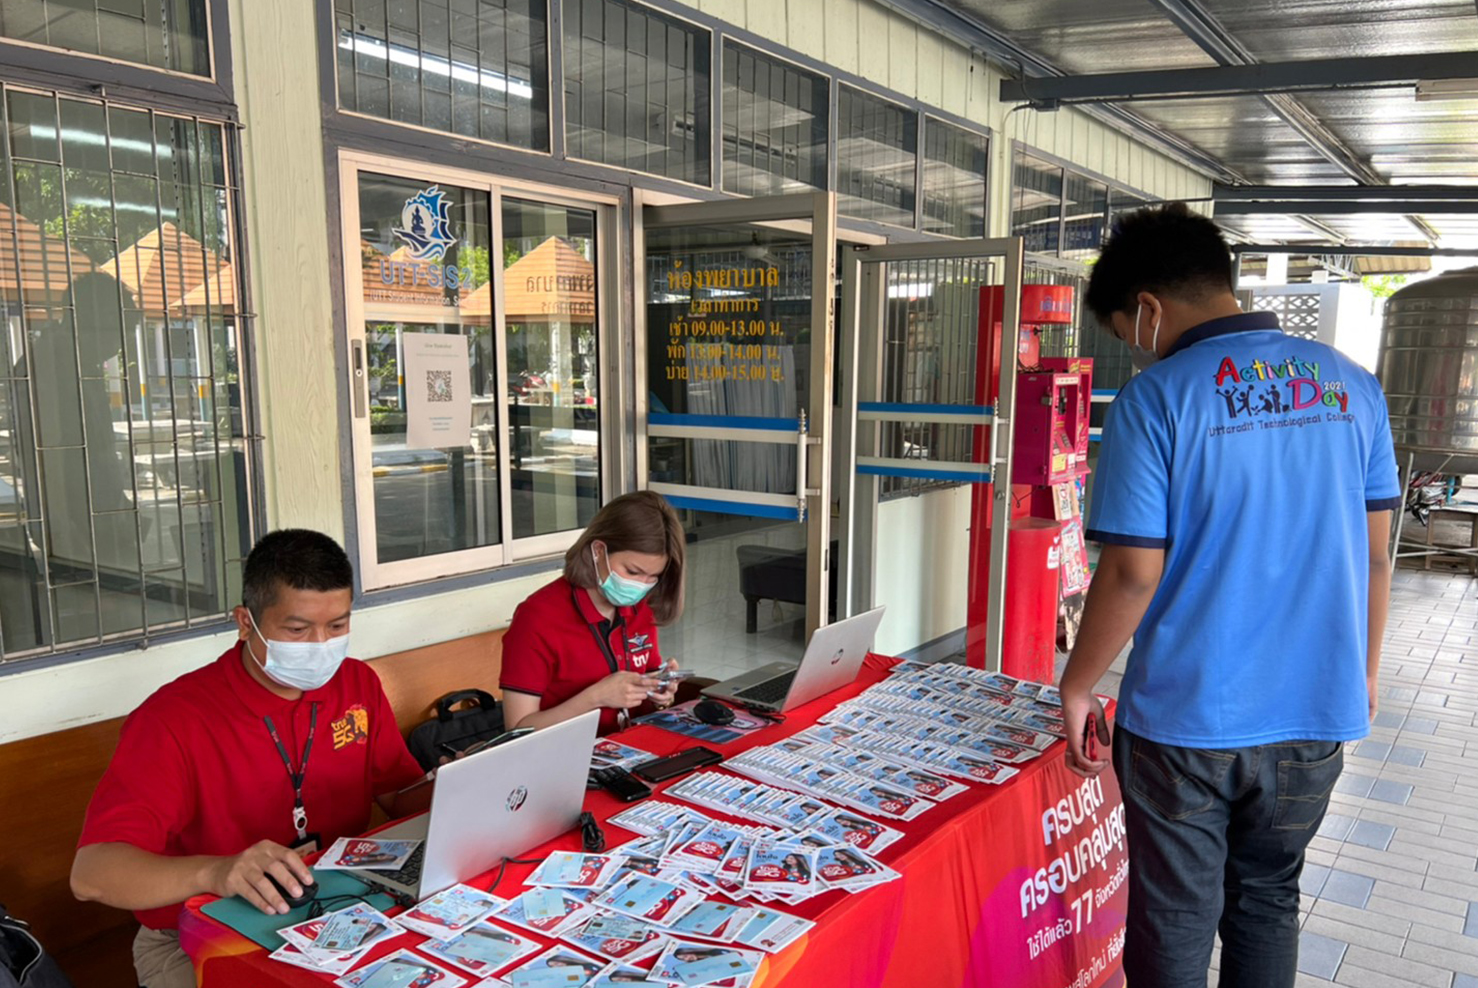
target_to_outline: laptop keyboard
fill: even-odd
[[[425,842],[423,839],[417,846],[405,863],[396,871],[385,871],[375,870],[367,873],[375,878],[382,878],[414,889],[419,884],[425,855]]]
[[[774,678],[737,692],[733,695],[738,699],[757,703],[778,704],[784,700],[789,691],[795,676],[795,671],[790,671]]]

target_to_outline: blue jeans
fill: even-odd
[[[1194,749],[1158,744],[1120,729],[1114,733],[1113,757],[1125,804],[1129,856],[1129,911],[1123,960],[1127,984],[1133,988],[1205,988],[1215,932],[1221,934],[1220,988],[1293,988],[1297,966],[1299,881],[1307,845],[1317,831],[1342,768],[1342,745],[1337,742],[1297,741],[1228,749]]]

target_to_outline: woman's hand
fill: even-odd
[[[670,679],[663,683],[659,679],[660,687],[650,694],[650,698],[657,709],[661,710],[671,706],[674,701],[678,681]],[[662,671],[668,673],[674,673],[680,668],[676,660],[668,660]]]
[[[616,709],[630,709],[641,705],[660,684],[657,679],[636,673],[623,671],[610,674],[587,689],[586,694],[597,707]]]

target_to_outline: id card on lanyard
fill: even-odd
[[[265,724],[286,769],[294,794],[292,821],[296,836],[292,849],[310,853],[319,849],[319,835],[308,832],[306,811],[303,795],[303,786],[316,731],[316,724],[319,704],[315,702],[310,705],[310,723],[300,765],[295,769],[291,759],[271,717],[264,717]]]

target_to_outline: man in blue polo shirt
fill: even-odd
[[[1085,726],[1092,715],[1100,742],[1110,741],[1093,688],[1132,635],[1111,749],[1125,798],[1131,862],[1125,972],[1131,986],[1205,986],[1214,933],[1222,935],[1221,986],[1292,988],[1297,960],[1299,874],[1342,767],[1342,743],[1365,736],[1376,707],[1376,679],[1391,576],[1386,554],[1391,511],[1401,502],[1385,399],[1374,377],[1333,348],[1284,334],[1272,313],[1242,313],[1232,292],[1230,251],[1214,224],[1175,204],[1121,217],[1093,270],[1085,300],[1102,324],[1130,346],[1139,373],[1122,389],[1109,410],[1086,534],[1103,546],[1074,651],[1061,682],[1070,769],[1091,776],[1109,765],[1084,751]]]

